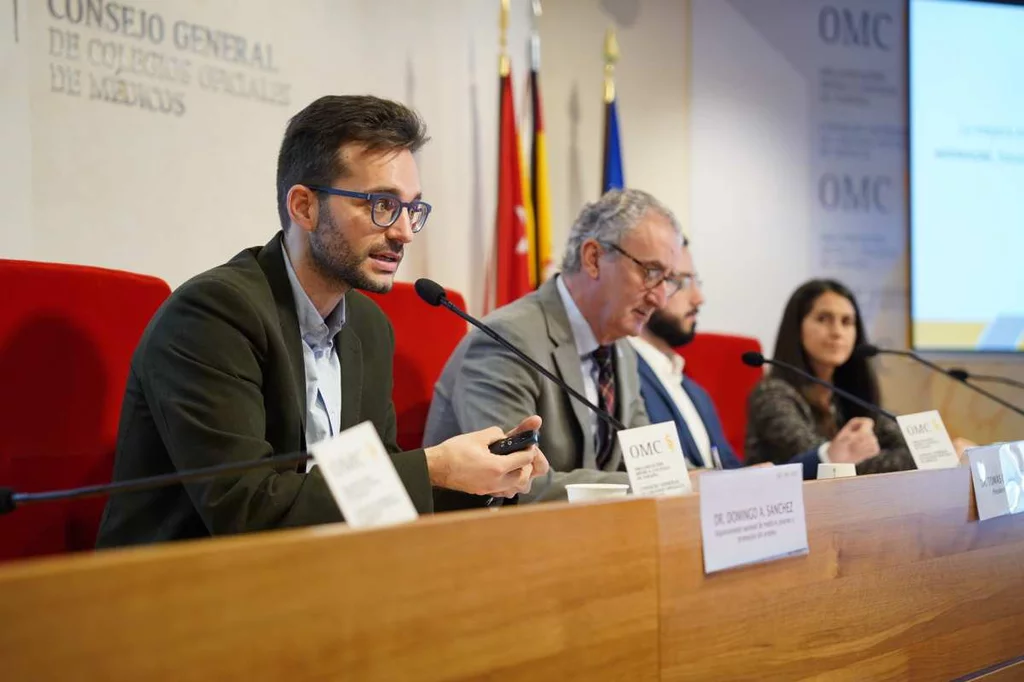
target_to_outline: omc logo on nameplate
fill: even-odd
[[[907,428],[907,433],[911,435],[924,435],[937,432],[941,429],[938,424],[933,422],[920,423],[922,424],[910,425]]]
[[[679,448],[674,438],[670,435],[665,435],[664,437],[641,443],[634,444],[629,447],[627,453],[629,457],[636,459],[655,456],[675,451]]]

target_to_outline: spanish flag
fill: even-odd
[[[548,169],[545,131],[544,131],[539,71],[540,63],[540,48],[539,37],[535,29],[531,38],[531,52],[532,60],[530,78],[530,85],[532,97],[532,114],[533,136],[531,157],[530,190],[533,212],[533,229],[530,234],[530,269],[531,283],[535,288],[545,281],[551,273],[551,232],[552,228],[550,187]]]

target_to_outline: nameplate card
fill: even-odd
[[[897,421],[912,456],[918,469],[954,468],[959,466],[959,458],[937,410],[897,416]]]
[[[418,516],[414,506],[373,424],[367,420],[311,447],[310,451],[344,517],[346,523],[353,528],[368,528],[395,524],[415,520]]]
[[[705,574],[755,563],[764,562],[808,553],[808,545],[803,494],[803,467],[798,463],[766,468],[747,468],[703,473],[701,477],[700,512]]]
[[[669,421],[656,424],[619,431],[618,439],[634,496],[653,497],[680,495],[691,493],[692,487],[675,422]]]
[[[971,448],[966,451],[970,465],[979,519],[983,520],[1011,514],[1021,513],[1024,509],[1024,500],[1022,500],[1022,468],[1024,468],[1024,442],[1019,441],[1012,443],[1003,443]]]

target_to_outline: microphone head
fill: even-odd
[[[762,367],[765,363],[765,358],[761,353],[754,351],[747,351],[742,354],[741,359],[744,364],[751,367]]]
[[[877,356],[880,352],[879,348],[872,344],[861,344],[854,349],[853,356],[860,358],[871,358]]]
[[[12,512],[16,509],[16,504],[14,498],[14,490],[6,487],[0,487],[0,515]]]
[[[947,374],[951,377],[955,379],[963,382],[967,380],[970,375],[965,369],[961,368],[951,368],[947,370]]]
[[[425,278],[420,278],[415,282],[414,287],[416,292],[424,301],[433,306],[440,306],[446,299],[446,294],[444,288],[440,285],[432,280]]]

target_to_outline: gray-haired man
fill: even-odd
[[[570,232],[560,274],[530,294],[490,314],[485,321],[547,369],[631,428],[649,423],[639,389],[636,355],[624,337],[638,335],[653,311],[662,306],[680,286],[682,276],[672,270],[684,243],[682,230],[672,213],[652,196],[639,190],[614,190],[583,208]],[[565,486],[570,483],[629,482],[620,468],[622,459],[614,430],[583,405],[484,334],[473,331],[458,345],[437,382],[426,426],[425,445],[442,442],[449,436],[495,424],[517,425],[524,417],[536,414],[542,416],[541,447],[552,468],[550,481],[536,480],[530,495],[546,500],[566,498]],[[437,510],[478,506],[486,499],[439,489],[434,495]]]

